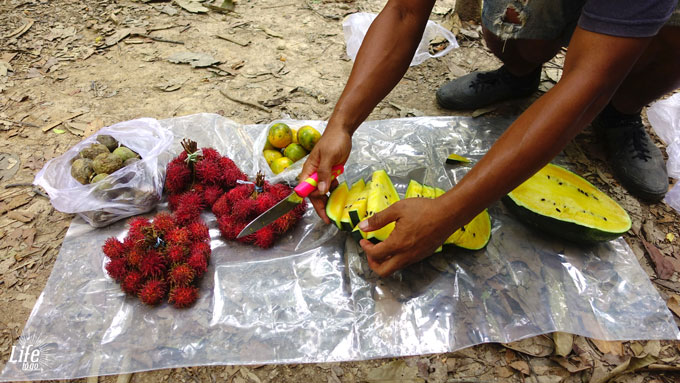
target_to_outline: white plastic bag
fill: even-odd
[[[650,106],[647,112],[648,118],[655,132],[667,146],[666,151],[668,155],[667,170],[669,176],[676,179],[680,179],[680,94],[676,94],[669,98],[656,102]],[[680,181],[666,195],[664,201],[673,208],[680,213]]]
[[[423,36],[411,62],[410,66],[414,66],[419,64],[430,58],[442,57],[453,49],[459,47],[454,34],[433,21],[428,21],[427,25],[424,31]],[[377,16],[376,14],[368,13],[355,13],[347,17],[343,23],[343,29],[345,37],[347,55],[354,60],[370,25]],[[430,41],[438,36],[442,36],[449,41],[449,45],[444,49],[432,56],[428,50]]]
[[[149,118],[144,118],[119,123],[103,129],[72,147],[63,155],[47,162],[35,177],[34,184],[42,186],[47,193],[54,208],[65,213],[76,213],[94,227],[103,227],[120,219],[150,211],[161,198],[165,174],[165,168],[171,156],[168,149],[173,142],[173,135],[169,130],[162,128],[157,120]],[[141,160],[120,169],[98,183],[85,185],[81,184],[71,176],[71,163],[82,149],[97,142],[96,137],[105,134],[113,136],[119,143],[128,147],[140,155]]]
[[[297,178],[302,169],[302,167],[307,159],[308,155],[297,161],[287,168],[282,172],[278,174],[274,174],[264,158],[262,152],[267,141],[269,127],[277,123],[285,123],[291,128],[297,130],[304,126],[311,126],[322,134],[324,132],[326,123],[322,121],[294,120],[287,119],[275,120],[269,123],[266,128],[262,129],[255,139],[254,143],[253,158],[253,166],[248,172],[252,177],[260,171],[262,171],[268,181],[272,183],[280,183],[297,184]]]

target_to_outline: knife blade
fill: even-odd
[[[237,239],[252,234],[273,222],[290,211],[303,202],[308,195],[317,188],[318,174],[315,172],[303,182],[296,186],[289,196],[283,199],[275,205],[260,215],[252,221],[238,234]],[[331,170],[332,179],[334,179],[344,172],[344,164],[334,166]]]

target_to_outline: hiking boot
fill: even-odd
[[[515,76],[508,71],[504,65],[497,70],[484,72],[473,72],[449,82],[440,87],[436,93],[436,97],[440,106],[447,109],[475,109],[487,106],[500,101],[517,98],[527,97],[537,90],[540,80],[542,67],[538,66],[532,73],[521,77]]]
[[[646,131],[639,114],[633,115],[626,115],[616,112],[612,113],[613,108],[609,105],[592,124],[603,140],[606,153],[614,174],[625,188],[632,194],[644,200],[652,202],[661,201],[668,189],[668,177],[665,163],[661,151],[654,143]]]

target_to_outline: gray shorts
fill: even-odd
[[[586,0],[486,0],[483,2],[482,21],[484,26],[501,39],[527,39],[550,40],[562,39],[563,43],[567,45],[577,24]],[[680,3],[669,20],[665,25],[680,27]],[[506,14],[508,10],[519,18],[518,23],[508,21]]]

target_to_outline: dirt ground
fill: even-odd
[[[41,192],[29,185],[42,165],[103,126],[139,117],[167,118],[202,112],[218,113],[241,123],[263,123],[285,116],[300,119],[328,119],[353,63],[346,57],[342,25],[344,16],[359,11],[378,12],[385,1],[361,0],[345,2],[329,0],[240,0],[234,13],[191,13],[172,2],[154,1],[0,0],[0,217],[0,354],[0,365],[4,365],[50,273],[72,216],[55,211]],[[512,345],[485,344],[453,353],[351,363],[181,368],[98,378],[103,382],[211,381],[244,382],[334,382],[397,381],[389,374],[400,372],[404,382],[672,382],[680,380],[680,345],[676,342],[608,342],[559,336],[554,340],[570,352],[566,358],[556,355],[552,336],[542,336]],[[629,196],[612,177],[593,134],[587,129],[565,151],[578,171],[628,209],[635,223],[625,238],[660,293],[680,315],[680,249],[679,215],[663,203],[647,205]],[[434,92],[441,83],[476,69],[493,69],[499,63],[484,47],[477,24],[459,21],[450,11],[454,6],[453,0],[439,1],[431,18],[454,30],[462,46],[440,59],[432,59],[411,69],[397,87],[375,110],[369,120],[419,115],[451,115],[435,105]],[[167,57],[179,52],[205,53],[216,62],[205,68],[170,62]],[[549,89],[559,77],[563,54],[545,66],[542,91]],[[473,112],[511,115],[519,113],[531,99]]]

